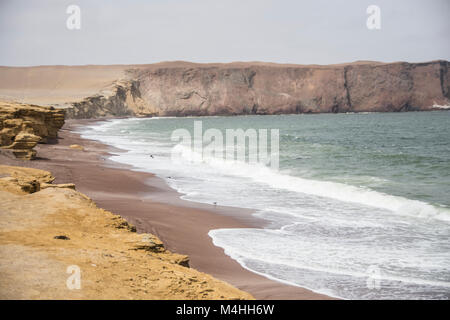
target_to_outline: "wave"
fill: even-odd
[[[251,164],[240,161],[233,161],[215,157],[205,157],[185,146],[177,145],[177,154],[179,159],[172,157],[172,161],[182,164],[186,162],[199,163],[206,165],[222,174],[248,178],[255,182],[264,184],[273,188],[326,198],[388,210],[396,214],[419,218],[432,218],[450,222],[450,209],[443,207],[438,207],[425,202],[388,194],[363,187],[337,182],[308,179],[292,175],[287,171],[280,171],[274,170],[262,164],[256,163]],[[88,138],[98,139],[122,148],[132,151],[148,144],[144,141],[125,141],[130,140],[122,137],[104,136],[100,135],[106,133],[119,123],[144,120],[145,119],[116,119],[86,127],[90,131],[82,131],[82,135]],[[158,146],[170,146],[166,143],[162,143]],[[144,118],[148,120],[158,118]],[[159,144],[152,140],[152,144]]]
[[[256,182],[266,184],[273,188],[280,189],[342,201],[388,210],[400,215],[422,218],[432,218],[450,222],[450,210],[446,208],[440,208],[424,202],[387,194],[369,189],[369,188],[355,186],[337,182],[323,181],[308,179],[290,175],[288,172],[277,171],[261,164],[251,164],[240,161],[234,161],[211,157],[203,157],[198,153],[184,146],[178,145],[179,154],[183,161],[202,163],[214,168],[227,175],[232,175],[249,178]]]
[[[442,109],[446,110],[450,109],[450,106],[448,105],[442,105],[434,104],[432,107],[436,109]]]
[[[239,261],[241,263],[245,264],[245,259],[257,260],[269,264],[276,264],[306,270],[325,272],[339,275],[343,275],[366,279],[369,273],[358,271],[348,269],[348,270],[326,267],[311,266],[303,264],[293,263],[293,259],[277,259],[275,263],[272,256],[266,256],[260,251],[245,252],[245,254],[239,250],[235,249],[227,240],[221,238],[221,233],[229,236],[231,232],[236,232],[242,235],[243,229],[218,229],[210,230],[208,234],[216,246],[221,247],[225,250],[225,253],[235,260]],[[385,274],[387,273],[380,273],[377,277],[377,279],[382,280],[396,281],[413,284],[450,288],[450,282],[429,280],[424,279],[400,276]],[[273,230],[264,230],[264,232],[272,232],[276,233],[279,231]]]

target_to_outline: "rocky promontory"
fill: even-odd
[[[33,148],[39,143],[44,143],[51,139],[57,138],[57,133],[64,123],[64,110],[33,105],[5,102],[0,102],[0,146],[3,152],[10,151],[15,157],[28,160],[36,158],[36,152]]]
[[[67,118],[89,118],[123,116],[180,116],[315,113],[420,111],[448,108],[450,101],[450,84],[447,61],[441,60],[421,63],[398,62],[394,63],[383,63],[366,61],[335,65],[302,65],[247,62],[202,64],[185,62],[167,62],[145,65],[81,66],[0,67],[0,96],[30,103],[37,103],[67,108]]]
[[[406,63],[382,64],[378,63],[363,63],[329,66],[310,66],[251,64],[238,64],[234,65],[152,68],[135,71],[134,84],[136,94],[131,93],[140,104],[128,104],[135,114],[145,113],[176,116],[201,115],[273,114],[350,112],[432,110],[434,105],[449,105],[449,81],[446,60],[427,63],[414,64]],[[145,103],[144,111],[139,106]]]

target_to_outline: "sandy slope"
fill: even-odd
[[[0,299],[252,299],[250,295],[210,276],[185,266],[186,256],[175,254],[164,249],[159,239],[150,234],[138,234],[132,231],[132,227],[119,216],[98,208],[89,198],[67,186],[45,185],[54,179],[49,172],[36,169],[5,166],[0,165]],[[66,284],[68,277],[67,268],[72,265],[78,266],[81,271],[81,289],[69,289]],[[39,191],[39,185],[47,187]],[[68,239],[56,239],[63,236]]]
[[[7,100],[11,100],[26,103],[32,103],[44,105],[72,102],[81,100],[85,97],[95,95],[105,88],[109,87],[116,80],[124,77],[124,70],[132,66],[125,66],[117,65],[115,66],[48,66],[26,67],[0,67],[0,98]]]

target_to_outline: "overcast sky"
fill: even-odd
[[[161,61],[178,60],[201,62],[260,61],[306,64],[328,64],[363,60],[419,62],[440,59],[450,60],[450,0],[398,0],[394,1],[370,0],[307,0],[303,1],[271,0],[130,0],[126,1],[108,0],[70,0],[0,0],[0,65],[11,65],[20,66],[35,65],[130,64],[152,63]],[[73,3],[81,8],[81,30],[69,30],[66,26],[67,15],[66,10]],[[368,6],[373,4],[381,8],[381,30],[369,30],[366,25]]]

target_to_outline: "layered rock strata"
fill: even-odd
[[[28,160],[36,158],[36,152],[33,148],[39,143],[44,143],[51,139],[56,139],[58,130],[64,125],[64,110],[47,107],[32,105],[7,102],[0,102],[0,147],[4,150],[9,150],[15,157]]]
[[[247,62],[202,64],[185,62],[167,62],[145,65],[79,66],[0,67],[0,95],[24,102],[66,107],[68,118],[90,118],[124,116],[192,116],[215,115],[269,114],[365,112],[389,112],[439,110],[450,108],[450,84],[447,61],[440,60],[431,62],[415,63],[400,62],[384,63],[365,61],[336,65],[302,65]]]

